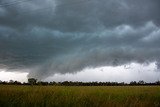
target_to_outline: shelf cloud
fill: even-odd
[[[11,70],[18,69],[20,70],[25,69],[29,69],[29,77],[45,78],[56,73],[72,73],[80,71],[88,67],[94,68],[104,66],[116,66],[123,65],[135,62],[136,63],[147,63],[156,62],[157,68],[158,70],[160,67],[160,17],[159,13],[160,7],[160,0],[100,0],[51,0],[40,0],[15,2],[14,0],[0,0],[0,67]]]

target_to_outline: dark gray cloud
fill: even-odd
[[[12,0],[1,0],[0,5],[0,64],[9,69],[30,69],[29,76],[34,76],[38,78],[44,78],[55,73],[71,73],[80,71],[86,67],[90,67],[107,66],[105,65],[114,66],[121,65],[133,62],[146,63],[157,61],[157,65],[159,68],[160,52],[160,15],[159,17],[160,4],[159,0],[100,0],[102,1],[94,0],[40,0],[16,2]]]

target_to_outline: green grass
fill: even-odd
[[[0,85],[0,107],[160,107],[160,86],[90,86],[83,86],[79,87],[73,86],[24,86],[4,85]]]

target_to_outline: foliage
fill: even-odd
[[[33,78],[29,78],[28,81],[28,83],[23,83],[16,81],[11,80],[8,82],[4,81],[0,81],[0,84],[15,85],[42,85],[46,86],[47,85],[62,86],[146,86],[150,85],[148,86],[155,85],[160,85],[160,81],[157,81],[153,83],[149,83],[142,81],[144,80],[137,81],[139,82],[133,81],[129,82],[131,83],[127,83],[121,82],[122,83],[114,82],[81,82],[75,81],[77,82],[68,81],[58,82],[52,81],[54,82],[50,82],[38,81],[37,83],[37,79]]]
[[[30,78],[29,77],[28,82],[30,85],[35,85],[37,81],[38,80],[34,78]]]

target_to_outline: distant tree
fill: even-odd
[[[160,81],[156,81],[155,83],[156,85],[160,85]]]
[[[137,85],[137,82],[136,81],[132,81],[131,80],[130,85]]]
[[[144,85],[146,83],[142,80],[141,80],[137,83],[140,85]]]
[[[37,85],[49,85],[49,83],[47,82],[39,81],[38,80]]]
[[[21,85],[22,83],[18,81],[14,81],[14,83],[12,84],[17,85]]]
[[[37,83],[37,79],[33,78],[29,78],[28,81],[29,84],[31,85],[35,85]]]
[[[127,85],[123,82],[119,83],[117,84],[121,86]]]
[[[15,82],[12,80],[10,80],[9,83],[12,84]]]
[[[50,85],[56,85],[58,84],[54,81],[52,82],[47,83]]]
[[[63,81],[65,82],[60,83],[65,86],[69,86],[70,84],[70,82],[68,81]]]

